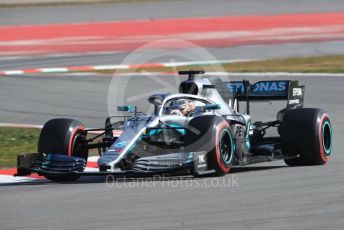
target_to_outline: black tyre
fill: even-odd
[[[82,157],[87,161],[88,155],[88,149],[83,147],[82,143],[84,143],[86,139],[86,134],[84,125],[79,121],[71,119],[57,118],[48,121],[44,126],[40,134],[38,145],[38,152],[48,154],[63,154],[71,156]],[[46,176],[46,178],[55,181],[71,181],[76,180],[80,177],[76,175],[69,176]]]
[[[208,115],[206,116],[201,116],[193,118],[189,123],[186,130],[185,141],[187,151],[205,151],[207,154],[208,169],[212,169],[215,170],[217,176],[222,176],[228,173],[231,167],[232,163],[234,159],[235,151],[233,136],[229,125],[227,121],[219,116]]]
[[[282,148],[283,154],[290,156],[299,155],[298,158],[285,159],[285,163],[290,166],[313,165],[321,165],[327,162],[332,150],[332,129],[329,117],[325,112],[320,109],[306,108],[296,109],[286,111],[281,126]]]

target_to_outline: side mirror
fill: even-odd
[[[221,105],[219,104],[209,104],[204,106],[204,110],[214,110],[221,109]]]
[[[118,106],[117,109],[118,111],[125,112],[133,112],[134,111],[134,107],[130,105],[124,105],[122,106]]]

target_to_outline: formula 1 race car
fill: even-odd
[[[180,83],[178,94],[154,94],[147,99],[154,107],[154,112],[150,115],[139,112],[135,106],[118,106],[118,110],[123,112],[123,116],[108,117],[105,122],[105,127],[100,129],[86,129],[80,121],[62,118],[52,119],[45,124],[39,137],[37,153],[17,155],[17,177],[37,173],[55,181],[64,181],[77,180],[80,176],[119,175],[191,174],[196,176],[208,174],[224,175],[228,173],[231,167],[241,166],[256,163],[283,159],[287,165],[293,166],[302,165],[321,165],[327,162],[332,150],[332,131],[329,117],[322,109],[303,108],[305,87],[299,85],[298,81],[282,80],[261,81],[251,84],[247,81],[224,82],[219,78],[205,76],[195,79],[195,75],[204,73],[203,71],[179,71],[179,75],[187,75],[188,79]],[[276,120],[266,122],[252,121],[250,114],[250,102],[268,101],[285,100],[287,105],[277,113]],[[99,155],[98,163],[99,171],[93,172],[85,171],[89,149],[98,149]],[[239,105],[245,103],[246,113],[240,113]],[[91,131],[102,131],[98,135],[89,137]],[[112,135],[115,130],[121,130],[120,136]],[[266,135],[268,129],[274,131],[275,135]]]

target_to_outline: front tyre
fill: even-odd
[[[235,146],[232,133],[229,125],[227,121],[221,117],[213,115],[202,116],[196,117],[191,120],[190,121],[186,130],[185,141],[187,151],[191,152],[200,151],[205,151],[207,154],[208,169],[215,170],[217,176],[222,176],[228,173],[233,163],[234,157]]]
[[[298,158],[285,159],[285,163],[290,166],[309,165],[322,165],[327,162],[332,150],[332,126],[328,115],[320,109],[306,108],[299,109],[294,109],[286,111],[281,126],[282,150],[283,154],[288,156],[299,155]]]
[[[48,121],[44,126],[40,134],[38,145],[38,152],[44,154],[59,154],[83,158],[87,161],[88,155],[88,149],[84,147],[83,143],[85,143],[87,133],[86,133],[84,125],[79,121],[71,119],[57,118]],[[71,181],[76,180],[80,177],[76,175],[69,175],[65,176],[46,176],[46,178],[55,181]]]

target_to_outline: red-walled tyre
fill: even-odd
[[[189,123],[186,130],[185,141],[187,151],[193,152],[198,151],[205,151],[207,154],[208,169],[212,169],[215,170],[217,176],[222,176],[228,173],[232,165],[234,159],[235,151],[233,136],[229,125],[227,121],[221,117],[217,116],[207,115],[193,118]]]
[[[38,145],[38,152],[46,154],[63,154],[71,156],[79,157],[84,158],[87,162],[88,153],[88,149],[83,147],[82,143],[85,143],[86,137],[86,133],[84,125],[79,121],[71,119],[61,118],[57,118],[48,121],[44,126],[40,134]],[[46,178],[51,180],[58,181],[68,181],[77,180],[79,176],[74,175],[72,176],[46,176]]]
[[[328,115],[320,109],[306,108],[302,108],[300,109],[295,109],[286,111],[281,126],[282,150],[284,155],[291,156],[298,154],[301,157],[295,158],[285,159],[286,164],[291,166],[310,165],[321,165],[327,162],[332,150],[332,126]]]

